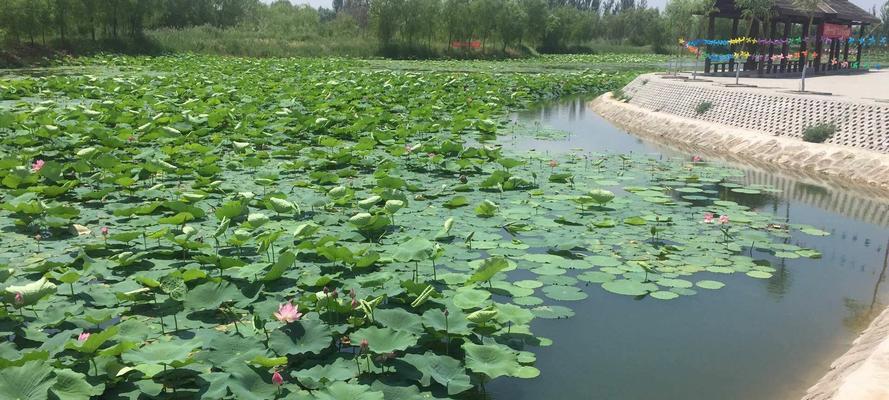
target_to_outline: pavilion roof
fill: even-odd
[[[847,0],[821,0],[818,7],[819,11],[814,14],[815,19],[820,21],[844,24],[854,23],[855,24],[862,23],[875,24],[881,20]],[[775,4],[774,9],[776,20],[784,20],[788,19],[796,21],[808,20],[808,14],[802,9],[795,6],[793,0],[774,0]],[[742,11],[737,8],[734,0],[715,0],[715,7],[720,10],[715,15],[725,17],[740,17]]]

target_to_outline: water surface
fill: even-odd
[[[782,400],[798,398],[828,370],[831,362],[848,349],[852,341],[889,300],[889,285],[880,285],[886,273],[887,244],[889,240],[889,199],[863,197],[839,189],[752,168],[744,168],[744,184],[770,184],[782,192],[746,204],[763,213],[770,213],[793,223],[811,224],[833,233],[825,237],[794,235],[791,243],[823,251],[822,259],[792,259],[780,261],[764,253],[754,252],[755,258],[769,258],[778,270],[771,279],[761,280],[743,276],[718,276],[727,286],[719,291],[707,291],[665,302],[614,295],[594,285],[587,286],[588,299],[570,304],[577,316],[559,320],[536,319],[532,328],[537,335],[553,339],[554,345],[535,350],[540,377],[530,380],[501,378],[488,385],[487,392],[493,399],[635,399],[727,400],[732,399]],[[665,157],[691,157],[686,153],[642,140],[613,126],[587,108],[582,97],[541,106],[515,115],[515,121],[545,133],[555,129],[569,132],[564,138],[538,140],[519,135],[501,140],[510,147],[547,153],[582,151],[652,154]],[[743,198],[730,199],[743,204]]]

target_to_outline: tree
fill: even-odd
[[[809,17],[807,25],[809,31],[803,33],[804,40],[809,41],[810,32],[812,24],[813,23],[815,14],[819,11],[819,6],[822,0],[793,0],[794,6],[804,11],[807,16]],[[805,80],[808,62],[803,62],[801,70],[801,82],[800,91],[805,92]],[[807,50],[811,47],[807,46]],[[802,56],[801,57],[801,61],[803,61]]]
[[[524,34],[524,30],[526,23],[527,15],[517,0],[506,0],[496,16],[496,28],[502,44],[501,50],[505,52],[508,46],[515,43],[520,42]]]

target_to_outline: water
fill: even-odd
[[[829,368],[830,363],[848,349],[854,339],[889,301],[889,284],[884,284],[889,237],[889,198],[858,196],[849,191],[751,168],[745,168],[745,183],[771,184],[783,192],[757,204],[758,211],[789,218],[790,222],[829,227],[832,235],[824,237],[794,235],[793,243],[823,251],[822,259],[792,259],[775,265],[778,270],[770,280],[721,276],[727,285],[719,291],[683,297],[668,302],[636,300],[611,294],[595,286],[585,288],[590,298],[570,305],[578,315],[566,320],[534,320],[534,334],[554,339],[554,345],[536,350],[541,377],[531,380],[501,378],[488,385],[487,392],[494,399],[708,399],[783,400],[800,398]],[[584,106],[584,99],[571,99],[517,114],[515,119],[525,124],[539,122],[541,130],[554,129],[569,131],[571,136],[558,141],[523,138],[503,140],[516,148],[555,153],[573,150],[652,153],[667,156],[691,156],[685,152],[646,142],[616,128]]]

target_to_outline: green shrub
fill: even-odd
[[[712,106],[712,102],[708,101],[702,101],[696,106],[695,110],[698,115],[701,115],[707,112]]]
[[[630,96],[626,94],[622,88],[619,88],[612,91],[612,93],[613,97],[619,101],[626,102],[632,99],[631,98]]]
[[[818,143],[822,143],[833,135],[836,131],[836,124],[832,123],[820,123],[805,128],[803,135],[803,140],[807,142]]]

